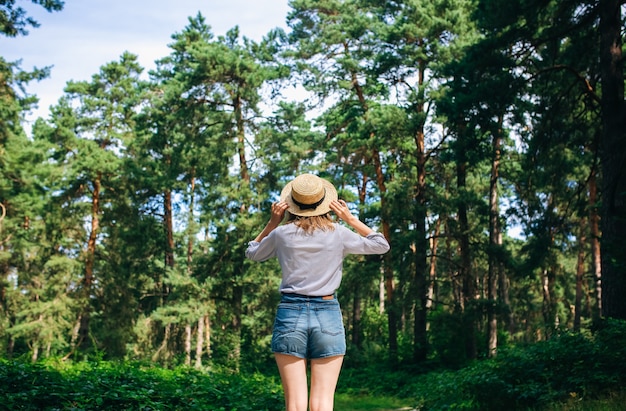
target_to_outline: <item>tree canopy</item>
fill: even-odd
[[[263,225],[283,185],[296,174],[310,171],[332,181],[362,220],[381,231],[392,244],[387,256],[351,257],[346,261],[340,293],[349,341],[348,365],[381,360],[419,365],[431,360],[454,367],[474,358],[495,357],[500,346],[548,340],[564,329],[580,330],[606,318],[626,319],[625,237],[626,141],[623,55],[624,16],[621,1],[575,2],[515,0],[504,6],[493,0],[331,1],[291,0],[286,30],[272,30],[259,42],[248,39],[237,26],[217,37],[202,14],[191,16],[146,78],[135,54],[126,51],[117,61],[105,62],[89,81],[69,81],[49,117],[37,119],[29,136],[22,127],[23,115],[37,97],[24,94],[23,84],[49,74],[48,69],[27,73],[0,58],[0,349],[4,357],[98,356],[152,360],[167,364],[266,365],[280,270],[275,260],[260,264],[245,260],[244,250]],[[6,36],[26,35],[37,24],[11,1],[0,6],[1,29]],[[52,12],[62,9],[62,1],[33,1]],[[296,85],[307,92],[297,100],[290,91]]]

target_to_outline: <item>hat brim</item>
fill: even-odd
[[[300,216],[316,216],[323,215],[331,211],[330,206],[331,202],[338,199],[337,191],[333,184],[322,178],[322,183],[325,190],[325,196],[322,203],[314,209],[307,209],[303,210],[293,202],[291,195],[291,182],[287,183],[281,192],[280,197],[280,201],[286,202],[289,206],[287,210],[289,213]]]

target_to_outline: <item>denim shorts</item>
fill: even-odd
[[[345,355],[346,349],[345,331],[340,306],[336,298],[326,299],[319,297],[310,297],[294,294],[283,294],[277,310],[272,337],[271,348],[274,353],[285,354],[307,359],[315,359],[341,355]]]

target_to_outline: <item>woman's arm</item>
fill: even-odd
[[[261,232],[253,241],[259,242],[275,229],[280,224],[283,219],[288,206],[287,202],[277,202],[272,204],[271,211],[271,217],[269,221]]]

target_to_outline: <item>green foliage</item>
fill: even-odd
[[[625,353],[626,322],[609,320],[600,323],[593,334],[565,333],[556,336],[549,341],[504,349],[495,358],[476,361],[464,367],[452,370],[425,365],[419,369],[406,366],[390,367],[383,362],[342,370],[337,392],[355,397],[366,395],[373,397],[393,395],[424,411],[438,411],[454,409],[479,411],[565,409],[577,403],[609,396],[620,391],[626,379],[626,366],[623,361]]]
[[[355,395],[341,394],[336,394],[334,404],[336,410],[347,411],[372,411],[408,409],[407,405],[411,403],[405,399],[399,399],[387,396],[374,396],[370,394]]]
[[[609,411],[622,411],[626,402],[626,393],[622,390],[609,392],[597,398],[581,398],[575,395],[573,395],[565,401],[560,401],[549,405],[545,407],[532,408],[532,411]]]
[[[462,326],[462,320],[459,316],[444,310],[434,310],[431,314],[431,332],[429,336],[431,343],[432,351],[431,355],[439,361],[446,367],[455,368],[459,367],[465,364],[467,360],[464,344],[465,341]]]
[[[19,35],[28,35],[28,27],[39,28],[39,22],[32,17],[27,15],[27,11],[23,8],[15,5],[15,0],[11,1],[3,1],[0,5],[0,33],[9,37],[15,37]],[[49,12],[62,10],[64,6],[64,0],[32,0],[32,3],[40,5]]]
[[[281,270],[275,260],[253,265],[243,257],[246,246],[268,219],[270,205],[287,179],[300,172],[314,172],[332,180],[363,221],[388,235],[393,249],[385,256],[347,259],[340,295],[349,339],[347,374],[350,388],[370,386],[350,368],[368,369],[383,362],[418,370],[435,365],[457,369],[487,353],[487,335],[497,335],[501,356],[458,373],[433,375],[433,393],[447,400],[461,394],[458,407],[472,408],[484,400],[475,384],[499,386],[493,401],[551,401],[570,388],[580,397],[575,377],[546,391],[535,375],[560,366],[547,360],[531,363],[550,349],[562,350],[560,361],[573,361],[575,345],[599,357],[598,340],[610,345],[622,335],[599,330],[592,341],[576,335],[555,336],[572,327],[577,314],[584,327],[601,315],[595,275],[585,274],[577,290],[576,269],[595,266],[593,242],[601,236],[588,228],[604,201],[589,194],[598,189],[591,182],[606,180],[598,168],[601,108],[597,44],[600,37],[596,8],[586,2],[512,0],[508,8],[493,0],[319,0],[294,0],[287,21],[292,32],[273,31],[259,45],[240,35],[239,27],[215,37],[202,14],[190,18],[187,26],[172,36],[171,54],[158,60],[148,82],[141,80],[136,55],[124,52],[119,61],[106,64],[88,81],[70,81],[48,120],[38,119],[29,138],[21,126],[23,114],[37,101],[35,96],[21,95],[27,82],[47,76],[47,69],[27,73],[0,58],[0,203],[7,214],[0,222],[0,349],[4,357],[38,358],[51,357],[154,360],[161,365],[210,364],[248,370],[274,368],[269,342]],[[394,368],[379,385],[393,392],[409,384],[406,374]],[[505,345],[550,340],[533,351],[501,350]],[[305,101],[294,101],[281,92],[296,86],[312,92]],[[508,367],[524,384],[516,384],[499,374],[498,367]],[[619,361],[601,360],[608,372],[619,373]],[[495,302],[487,272],[499,275]],[[48,10],[57,10],[62,1],[36,0]],[[603,278],[602,296],[620,296]],[[525,238],[512,241],[505,230],[517,227]],[[606,374],[600,373],[588,389],[597,390]],[[491,235],[504,237],[501,245],[490,243]],[[487,319],[496,312],[497,328]],[[602,218],[609,229],[615,220]],[[581,358],[580,366],[594,367]]]
[[[277,411],[283,408],[282,390],[275,380],[258,374],[244,375],[230,373],[226,371],[201,371],[185,368],[167,370],[138,364],[92,363],[65,364],[51,362],[34,364],[0,361],[0,404],[10,410],[117,410],[121,409],[144,410],[199,410],[222,411],[230,410],[251,411]]]
[[[469,366],[457,371],[432,372],[415,378],[413,383],[404,386],[402,394],[416,399],[424,410],[446,410],[451,408],[469,410],[517,410],[536,409],[573,398],[595,398],[611,391],[618,391],[626,379],[626,367],[621,359],[624,354],[623,338],[626,332],[626,322],[610,321],[592,335],[565,333],[547,341],[521,347],[502,350],[495,359],[478,361]]]

